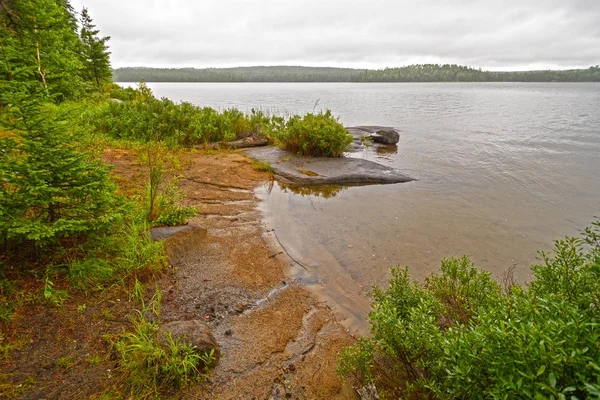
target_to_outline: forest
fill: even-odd
[[[142,80],[148,82],[600,82],[600,67],[596,65],[585,69],[501,72],[487,71],[466,66],[450,64],[420,64],[394,68],[388,68],[376,70],[341,68],[307,67],[297,66],[266,66],[198,69],[192,68],[156,68],[134,67],[118,68],[113,71],[115,82],[137,82]]]

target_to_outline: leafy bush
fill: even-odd
[[[342,375],[351,376],[365,384],[374,383],[384,398],[437,398],[442,399],[465,398],[583,398],[600,394],[600,234],[600,223],[595,222],[581,238],[569,238],[557,241],[553,255],[542,253],[543,264],[532,266],[534,279],[528,287],[513,286],[502,289],[486,272],[478,271],[467,258],[442,260],[441,274],[430,276],[423,285],[411,280],[406,269],[393,269],[389,289],[374,288],[373,311],[369,315],[373,337],[359,341],[344,351],[340,359],[339,371]]]
[[[163,141],[169,144],[190,146],[209,142],[230,141],[252,135],[266,136],[271,134],[281,122],[277,117],[268,117],[262,113],[253,111],[249,116],[236,109],[227,109],[220,113],[209,107],[202,108],[186,102],[177,104],[165,98],[157,100],[147,86],[140,84],[140,89],[114,89],[110,94],[127,101],[123,103],[108,101],[93,105],[81,116],[80,123],[94,131],[99,131],[117,138],[125,138],[145,141]]]
[[[306,114],[304,117],[296,116],[291,117],[287,122],[285,128],[275,133],[275,137],[285,149],[297,154],[307,156],[340,157],[352,141],[352,137],[340,123],[332,115],[330,110],[317,114]]]

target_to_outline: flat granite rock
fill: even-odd
[[[342,157],[338,158],[316,157],[300,157],[276,147],[262,147],[243,151],[249,156],[259,161],[269,163],[278,179],[284,183],[301,186],[316,185],[352,185],[385,184],[408,182],[415,179],[406,175],[399,170],[367,160],[355,158]]]

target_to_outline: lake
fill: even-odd
[[[476,83],[381,84],[329,83],[150,83],[154,95],[220,109],[234,107],[244,110],[257,109],[284,114],[302,113],[328,108],[346,125],[382,125],[396,127],[401,133],[397,153],[378,154],[369,147],[351,156],[368,158],[398,168],[419,180],[411,183],[343,188],[330,192],[328,198],[313,194],[298,195],[278,186],[260,189],[265,217],[285,249],[315,277],[327,293],[359,319],[368,312],[368,303],[350,304],[346,300],[361,297],[373,284],[385,285],[389,277],[389,268],[396,265],[407,266],[414,277],[419,280],[438,270],[440,258],[468,254],[476,265],[491,272],[497,280],[513,264],[517,279],[525,283],[530,277],[529,266],[536,262],[537,250],[551,250],[553,239],[576,234],[600,214],[600,84]]]

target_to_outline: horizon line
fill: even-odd
[[[598,67],[599,64],[582,67],[568,67],[556,68],[534,69],[497,70],[473,66],[466,64],[446,63],[442,64],[438,63],[425,63],[421,64],[410,64],[399,66],[392,66],[377,68],[335,67],[337,66],[323,66],[288,64],[264,65],[259,64],[247,66],[242,65],[238,66],[216,67],[189,67],[184,66],[154,67],[150,67],[141,65],[135,66],[130,66],[112,67],[113,70],[132,68],[157,69],[167,69],[182,70],[186,69],[190,70],[223,69],[254,68],[269,68],[286,67],[309,68],[333,69],[363,71],[376,71],[388,69],[405,68],[415,66],[435,65],[438,66],[456,66],[469,68],[475,70],[480,70],[483,72],[526,72],[549,71],[559,71],[582,70]]]

